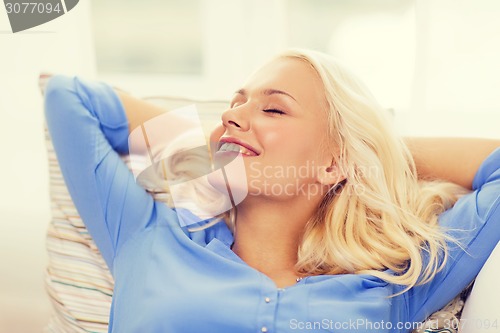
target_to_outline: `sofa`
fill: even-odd
[[[92,238],[89,234],[72,201],[64,182],[48,131],[45,126],[45,133],[49,170],[49,178],[52,217],[47,229],[46,244],[49,260],[45,276],[45,284],[52,306],[52,313],[44,332],[58,333],[67,332],[87,332],[106,333],[108,328],[108,320],[113,292],[113,279]],[[227,107],[226,101],[203,101],[172,97],[159,96],[146,98],[151,102],[169,110],[196,103],[206,133],[220,118],[220,112]],[[465,290],[441,310],[431,315],[421,328],[415,330],[414,333],[447,332],[458,332],[455,328],[447,329],[445,324],[454,321],[458,322],[471,287]],[[165,194],[153,187],[146,188],[157,200],[164,200]],[[44,86],[49,76],[43,74],[40,78],[40,87],[43,93]],[[121,158],[131,168],[129,157],[125,155]],[[463,332],[477,332],[468,330]]]

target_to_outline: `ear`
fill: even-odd
[[[339,183],[346,179],[346,176],[339,166],[338,166],[333,160],[329,166],[320,167],[316,177],[318,182],[324,185],[334,185]]]

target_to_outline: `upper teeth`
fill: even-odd
[[[254,155],[254,153],[242,146],[235,143],[224,142],[221,146],[220,145],[219,151],[223,152],[224,151],[232,151],[240,153],[246,155]]]
[[[219,151],[233,151],[240,152],[240,150],[241,146],[234,143],[229,143],[225,142],[220,146]]]

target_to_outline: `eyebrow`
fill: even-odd
[[[271,95],[276,94],[285,95],[291,98],[296,102],[298,101],[290,94],[284,91],[275,89],[265,89],[263,92],[264,95]],[[239,94],[240,94],[244,96],[247,96],[247,91],[244,89],[240,89],[234,93]]]

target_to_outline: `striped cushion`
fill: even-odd
[[[49,165],[50,193],[52,218],[48,228],[46,241],[49,261],[45,277],[45,285],[51,301],[54,311],[44,332],[107,332],[114,281],[105,263],[82,221],[71,199],[62,176],[48,131],[45,127],[45,134]]]

